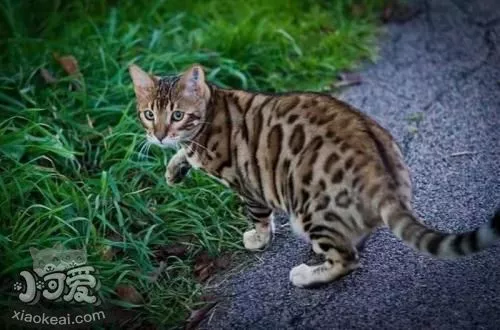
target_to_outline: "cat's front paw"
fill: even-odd
[[[189,164],[180,164],[176,166],[167,166],[167,169],[165,173],[165,178],[168,185],[174,185],[180,183],[186,176],[190,169],[190,168]]]
[[[298,287],[306,287],[310,285],[312,283],[313,279],[313,274],[312,267],[309,266],[305,264],[301,264],[293,268],[290,272],[290,280],[292,284]]]
[[[243,236],[243,240],[244,246],[247,250],[251,250],[252,251],[260,249],[264,247],[269,243],[270,239],[270,232],[257,232],[256,229],[251,229],[253,230],[246,231]]]

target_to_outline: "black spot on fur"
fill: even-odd
[[[311,183],[313,175],[312,171],[310,171],[305,175],[303,176],[302,180],[303,184],[308,185]]]
[[[298,119],[298,115],[294,114],[293,114],[289,116],[287,122],[289,123],[287,124],[292,124]]]
[[[330,202],[330,197],[328,196],[324,196],[320,202],[317,205],[315,210],[316,212],[319,211],[323,210],[327,208]]]
[[[346,170],[348,170],[352,167],[354,160],[352,157],[350,157],[346,160],[345,165]]]
[[[332,211],[328,211],[330,212],[326,212],[324,216],[324,219],[329,222],[342,221],[341,217],[339,215]]]
[[[323,169],[328,174],[334,164],[339,161],[340,157],[335,153],[332,153],[326,158]]]
[[[301,149],[303,148],[305,141],[305,135],[304,130],[302,125],[297,125],[292,132],[289,142],[289,146],[291,150],[293,155],[294,155],[298,154]]]
[[[332,178],[332,183],[337,184],[341,182],[343,178],[344,174],[344,173],[342,169],[338,169],[335,173]]]
[[[350,147],[347,142],[344,141],[340,146],[340,151],[344,153],[345,152],[350,148]]]

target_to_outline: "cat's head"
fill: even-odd
[[[64,270],[65,268],[61,260],[62,249],[62,245],[56,244],[53,248],[49,248],[40,250],[35,248],[30,248],[30,253],[32,257],[33,263],[33,269],[38,276],[42,277],[47,274],[55,272]]]
[[[71,250],[66,250],[61,253],[61,262],[65,265],[66,269],[68,269],[72,268],[86,264],[87,260],[87,258],[86,249],[80,249],[76,250],[69,249]]]
[[[161,78],[148,74],[136,65],[130,65],[129,70],[133,82],[139,118],[146,131],[148,141],[165,148],[174,147],[181,142],[187,142],[199,133],[206,119],[206,110],[210,97],[210,90],[205,80],[205,75],[201,66],[193,65],[181,75]]]

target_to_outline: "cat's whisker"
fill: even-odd
[[[186,140],[190,143],[194,144],[207,151],[208,152],[212,153],[212,151],[207,148],[199,143],[198,143],[195,141],[190,139]]]
[[[147,147],[146,143],[144,143],[139,151],[138,155],[138,159],[141,160],[143,160],[143,153],[146,147]]]
[[[191,139],[187,140],[187,141],[196,145],[206,151],[211,157],[215,158],[215,154],[214,152],[210,150],[206,147],[200,144],[193,140],[189,140]]]
[[[185,145],[185,146],[188,150],[194,154],[195,154],[195,152],[191,146],[189,145]]]
[[[139,160],[143,161],[144,160],[149,156],[149,151],[152,144],[147,140],[145,140],[142,147],[141,148],[139,152]]]
[[[137,157],[140,161],[142,158],[143,152],[147,146],[148,142],[147,140],[143,140],[139,145],[139,150],[137,154]]]
[[[146,145],[146,147],[145,151],[143,155],[143,158],[144,160],[149,158],[149,152],[152,145],[153,144],[148,142]]]

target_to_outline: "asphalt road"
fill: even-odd
[[[465,231],[486,222],[500,204],[500,1],[436,0],[418,2],[423,10],[422,14],[407,23],[389,25],[387,34],[382,37],[380,58],[375,65],[367,65],[363,70],[363,84],[345,90],[340,96],[370,115],[391,131],[402,146],[413,177],[415,210],[430,226],[447,231]],[[369,239],[361,256],[362,268],[344,278],[321,289],[311,290],[296,288],[289,282],[288,275],[292,267],[312,258],[309,246],[296,238],[287,227],[279,227],[272,247],[258,255],[259,259],[243,271],[233,276],[217,288],[217,294],[225,299],[216,307],[213,317],[202,327],[211,329],[500,329],[500,244],[479,254],[454,261],[443,261],[420,255],[401,243],[384,228]]]

